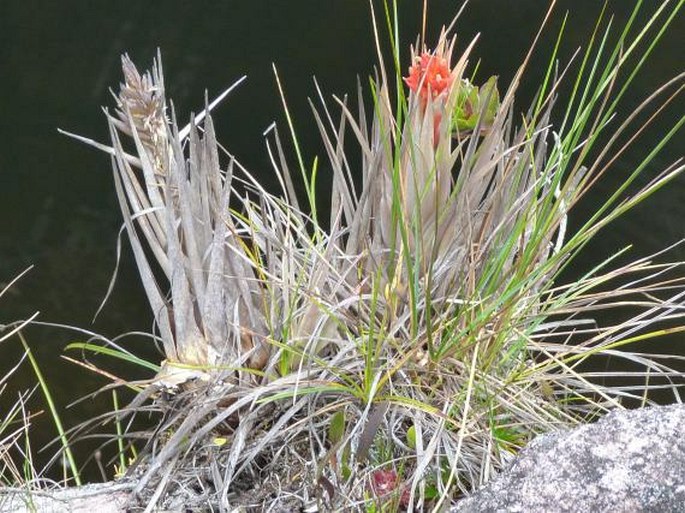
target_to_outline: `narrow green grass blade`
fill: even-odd
[[[31,349],[22,333],[18,334],[36,376],[38,380],[45,399],[47,403],[54,423],[57,429],[61,443],[67,459],[69,468],[77,486],[81,486],[82,484],[79,472],[68,440],[64,429],[56,406],[54,402],[47,383],[45,380]]]

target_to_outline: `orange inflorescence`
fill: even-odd
[[[417,92],[424,103],[426,102],[429,96],[433,99],[449,88],[454,78],[451,72],[448,61],[443,57],[437,55],[433,55],[427,52],[423,52],[421,56],[415,58],[414,64],[409,67],[409,76],[403,79],[412,91]]]

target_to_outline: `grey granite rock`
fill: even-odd
[[[592,513],[685,512],[685,404],[628,411],[614,411],[595,423],[579,427],[570,431],[547,434],[537,438],[527,446],[504,472],[481,489],[456,504],[451,513],[521,512],[530,513],[540,512],[551,513],[559,512]]]
[[[12,488],[0,486],[0,513],[125,513],[131,511],[128,507],[130,491],[135,484],[129,482],[90,484],[78,487],[72,487],[64,488],[57,486],[53,488]]]

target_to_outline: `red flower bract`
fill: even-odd
[[[372,488],[377,496],[384,496],[394,491],[398,483],[398,478],[397,473],[393,470],[377,470],[372,473]]]
[[[423,102],[427,101],[429,94],[433,99],[437,97],[451,85],[453,78],[447,59],[443,57],[425,52],[419,57],[416,57],[414,63],[409,69],[409,76],[403,79],[411,90],[419,94]]]
[[[405,508],[409,503],[410,494],[408,489],[400,482],[398,474],[395,470],[389,469],[391,470],[377,470],[372,473],[371,478],[371,487],[376,497],[381,498],[395,492],[398,487],[402,487],[399,504]]]

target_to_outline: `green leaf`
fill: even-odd
[[[501,448],[510,450],[515,447],[520,447],[524,442],[524,436],[520,431],[514,428],[503,426],[492,426],[492,432],[493,436]]]
[[[499,92],[497,88],[497,76],[491,76],[481,88],[480,98],[483,102],[488,101],[484,114],[483,124],[488,126],[492,124],[499,108],[500,104],[500,99]]]
[[[329,438],[333,444],[338,443],[343,439],[345,428],[345,416],[343,411],[338,411],[331,417],[331,422],[329,428]]]
[[[426,500],[430,500],[438,498],[440,493],[438,489],[435,485],[427,485],[425,488],[425,492],[424,492]]]
[[[416,432],[415,425],[411,425],[407,431],[407,442],[410,448],[415,449],[416,449]]]
[[[90,343],[72,342],[65,347],[65,350],[79,349],[92,352],[96,354],[102,354],[123,360],[128,362],[151,370],[155,372],[160,372],[160,366],[131,354],[118,350]]]

